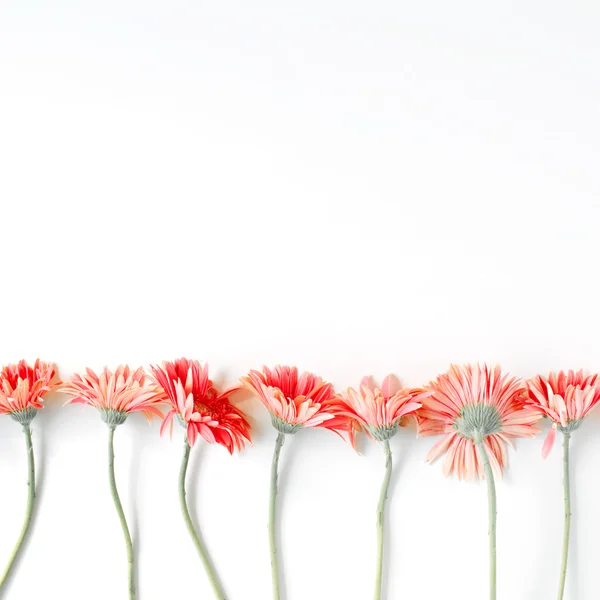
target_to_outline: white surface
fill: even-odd
[[[0,6],[0,147],[3,280],[0,362],[36,357],[56,361],[64,378],[87,365],[144,364],[183,355],[209,361],[216,379],[231,382],[252,367],[280,362],[315,370],[341,387],[394,371],[410,386],[426,382],[453,361],[489,360],[521,376],[567,367],[600,369],[598,278],[600,91],[598,34],[600,10],[594,2],[363,2],[322,1],[270,2],[8,1]],[[106,482],[106,428],[92,409],[61,408],[59,397],[34,423],[40,482],[37,522],[7,597],[16,600],[50,597],[68,600],[126,598],[124,546]],[[375,509],[384,462],[378,447],[365,444],[361,458],[329,431],[304,431],[287,443],[282,452],[281,551],[287,600],[371,599],[375,546]],[[396,466],[389,508],[388,600],[483,599],[487,580],[487,514],[485,486],[446,479],[423,459],[434,439],[416,440],[405,430],[392,442]],[[232,600],[269,600],[270,582],[266,528],[269,467],[275,435],[257,401],[243,401],[255,424],[255,446],[232,458],[219,446],[194,450],[189,499]],[[210,591],[180,517],[176,489],[181,441],[164,439],[141,418],[132,418],[117,432],[117,477],[139,552],[139,598],[149,600],[177,597],[210,598]],[[561,451],[541,461],[542,438],[520,442],[499,487],[499,599],[544,600],[555,597],[562,530]],[[600,416],[597,412],[577,433],[573,441],[574,517],[567,599],[592,600],[599,595]],[[20,526],[26,493],[24,444],[17,424],[0,419],[1,478],[0,563],[7,556]]]

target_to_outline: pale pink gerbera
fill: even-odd
[[[230,402],[229,396],[239,388],[235,387],[219,393],[208,376],[208,365],[201,366],[199,362],[182,358],[172,362],[163,362],[162,366],[151,366],[152,372],[156,381],[164,391],[164,400],[169,402],[172,408],[166,415],[161,427],[161,435],[168,425],[172,428],[173,417],[177,416],[185,425],[190,446],[194,445],[199,434],[206,442],[222,444],[232,454],[234,449],[241,450],[246,442],[250,442],[250,425],[241,411]]]
[[[452,365],[447,373],[439,376],[425,388],[433,394],[422,401],[423,406],[418,413],[419,435],[424,436],[444,434],[443,438],[433,446],[427,456],[427,461],[432,462],[446,452],[444,474],[457,473],[459,479],[472,479],[477,475],[484,477],[482,461],[475,448],[476,444],[482,444],[496,473],[500,475],[507,461],[505,444],[512,438],[533,437],[538,431],[534,426],[540,417],[538,413],[525,405],[525,388],[519,379],[502,374],[499,366],[492,367],[476,365]]]
[[[566,580],[570,532],[571,510],[570,481],[569,469],[570,457],[569,447],[571,434],[579,428],[584,418],[600,402],[600,377],[596,374],[585,377],[582,370],[570,371],[550,372],[547,378],[538,375],[526,382],[528,394],[527,404],[539,415],[548,417],[553,422],[542,448],[542,454],[545,459],[554,444],[557,428],[563,435],[563,459],[562,463],[564,495],[564,526],[563,545],[558,598],[563,599]]]
[[[162,417],[162,412],[156,407],[163,402],[163,391],[150,380],[141,367],[133,370],[127,365],[119,365],[114,372],[105,367],[99,375],[87,367],[85,375],[75,374],[68,383],[64,384],[61,389],[66,394],[73,397],[67,403],[80,403],[89,405],[99,410],[104,421],[109,425],[118,425],[124,422],[129,413],[138,411],[143,413],[149,421],[153,416]]]
[[[364,429],[371,438],[378,441],[384,441],[390,439],[401,425],[404,417],[415,413],[422,406],[421,400],[431,394],[419,388],[402,388],[400,382],[396,376],[390,374],[384,379],[380,388],[376,387],[371,377],[363,377],[358,391],[351,387],[337,396],[341,414],[351,420],[353,427],[349,428],[350,440],[355,446],[354,431]]]
[[[131,412],[142,412],[149,421],[155,416],[163,417],[157,406],[163,402],[163,391],[151,381],[141,368],[133,370],[128,366],[119,365],[114,372],[105,367],[99,375],[88,368],[85,374],[75,374],[61,390],[72,398],[67,403],[79,403],[91,406],[99,410],[102,420],[108,425],[109,452],[108,456],[109,482],[111,493],[124,535],[127,555],[129,600],[135,600],[134,560],[132,539],[117,489],[114,468],[114,434],[117,427],[124,423]]]
[[[43,408],[43,398],[45,394],[58,386],[60,382],[54,381],[55,370],[52,364],[37,359],[32,367],[23,359],[19,363],[6,365],[0,372],[0,414],[9,414],[16,420],[24,424],[29,423],[39,409]]]
[[[278,365],[272,370],[263,366],[263,373],[252,369],[247,376],[240,378],[245,387],[256,394],[271,414],[273,426],[282,433],[293,433],[304,427],[320,427],[336,431],[348,429],[348,419],[338,414],[333,386],[312,373],[304,372],[299,375],[298,368]]]
[[[364,429],[371,438],[381,443],[385,454],[385,473],[381,490],[377,512],[377,535],[378,539],[375,584],[375,598],[380,599],[382,591],[383,581],[384,526],[385,510],[392,470],[392,454],[389,441],[396,433],[404,417],[415,413],[422,406],[421,401],[430,394],[422,389],[402,388],[398,379],[393,375],[388,375],[382,382],[381,388],[376,387],[371,377],[366,377],[362,379],[359,391],[350,388],[336,397],[341,415],[348,418],[351,423],[349,430],[350,439],[354,447],[354,429]]]
[[[525,406],[525,388],[520,380],[502,374],[499,366],[492,367],[476,365],[451,365],[450,370],[425,387],[433,395],[423,399],[423,405],[418,414],[420,435],[445,435],[428,453],[427,460],[433,461],[446,451],[444,469],[445,475],[455,471],[460,479],[471,479],[478,475],[486,479],[488,492],[490,566],[489,595],[490,600],[496,600],[496,495],[493,471],[500,475],[507,461],[505,444],[510,442],[511,438],[534,436],[538,431],[534,426],[541,416]]]
[[[538,375],[526,382],[528,394],[527,405],[538,414],[549,417],[553,423],[544,443],[542,453],[545,458],[549,453],[554,443],[557,429],[566,434],[570,434],[580,426],[583,419],[600,401],[600,377],[596,374],[585,377],[582,370],[576,371],[570,371],[550,372],[547,378]]]

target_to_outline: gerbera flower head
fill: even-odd
[[[15,364],[10,364],[2,368],[0,372],[0,414],[8,414],[15,420],[24,425],[29,424],[39,409],[43,408],[43,398],[45,394],[58,386],[60,382],[54,381],[55,371],[53,364],[37,359],[32,367],[24,359]]]
[[[363,377],[358,390],[350,388],[335,397],[340,402],[340,413],[349,418],[353,426],[349,428],[350,441],[355,447],[355,432],[364,429],[371,438],[378,441],[388,440],[396,434],[398,427],[403,426],[403,418],[416,412],[422,405],[420,401],[431,393],[419,388],[403,388],[396,376],[391,374],[384,378],[380,388],[375,385],[372,377]]]
[[[162,390],[152,382],[144,371],[142,367],[133,370],[127,365],[120,365],[113,371],[105,367],[99,375],[87,367],[85,374],[74,374],[70,380],[60,388],[62,392],[73,397],[66,403],[79,403],[91,406],[99,410],[102,418],[110,427],[122,424],[130,413],[139,411],[143,413],[149,421],[155,416],[162,417],[162,413],[157,407],[162,401]]]
[[[258,396],[270,413],[273,426],[281,433],[291,434],[305,427],[320,427],[339,432],[348,430],[350,420],[339,413],[332,384],[325,382],[319,377],[309,372],[299,373],[297,367],[278,365],[272,370],[265,366],[262,372],[252,369],[247,376],[241,378],[243,385]]]
[[[547,436],[543,446],[542,455],[546,458],[554,444],[557,428],[563,433],[569,435],[581,425],[583,418],[600,402],[600,377],[596,374],[584,376],[583,370],[575,371],[550,372],[547,378],[539,375],[526,381],[526,385],[528,394],[527,401],[528,406],[542,416],[546,416],[552,420],[553,424]]]
[[[164,400],[170,403],[171,409],[165,417],[161,427],[161,435],[168,425],[172,429],[173,419],[176,415],[186,428],[188,444],[193,447],[199,434],[206,442],[222,444],[231,454],[235,450],[241,450],[247,442],[251,441],[250,432],[251,428],[243,413],[230,402],[229,396],[240,387],[234,387],[219,393],[208,376],[208,365],[201,366],[199,362],[183,358],[170,362],[163,362],[161,366],[152,366],[151,369],[155,380],[162,387]]]
[[[526,396],[525,387],[519,379],[501,373],[500,366],[475,365],[452,365],[447,373],[440,375],[424,388],[432,394],[422,400],[423,407],[418,411],[419,435],[424,436],[443,434],[443,438],[433,446],[427,456],[427,461],[432,462],[445,453],[444,474],[457,473],[459,479],[471,479],[478,475],[483,478],[483,467],[475,445],[482,442],[493,469],[500,477],[507,462],[506,443],[511,443],[511,438],[533,437],[538,431],[534,426],[541,416],[525,404]]]

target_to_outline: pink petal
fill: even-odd
[[[553,446],[556,436],[556,424],[554,424],[549,431],[544,442],[542,450],[542,456],[545,460],[549,454]]]
[[[399,380],[394,374],[390,374],[383,379],[381,390],[385,398],[389,398],[395,395],[401,389],[401,385]]]

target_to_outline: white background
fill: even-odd
[[[375,1],[307,0],[300,2],[7,0],[0,7],[0,253],[2,264],[0,362],[40,358],[57,362],[63,378],[84,367],[146,364],[183,355],[209,361],[216,381],[230,383],[250,368],[282,362],[317,371],[340,388],[395,371],[408,385],[423,384],[454,361],[489,360],[522,377],[561,368],[600,369],[598,274],[600,90],[599,6],[592,2]],[[49,597],[67,600],[126,598],[125,549],[106,480],[106,428],[94,410],[63,405],[57,396],[33,423],[39,474],[39,502],[34,530],[6,597],[15,600]],[[371,599],[375,546],[375,510],[383,468],[382,450],[365,440],[361,457],[330,432],[313,429],[288,440],[281,458],[281,551],[286,600]],[[403,430],[392,442],[396,465],[389,506],[387,600],[483,599],[487,593],[487,511],[485,486],[442,477],[441,466],[423,462],[434,439],[415,440],[414,430]],[[250,412],[256,444],[232,458],[219,446],[194,448],[188,496],[231,600],[269,600],[270,578],[266,529],[269,469],[275,434],[261,405],[247,396],[239,405]],[[209,598],[211,593],[179,514],[176,485],[182,432],[171,442],[137,415],[116,432],[117,477],[138,550],[140,599]],[[544,600],[555,597],[562,531],[561,449],[541,460],[542,437],[518,442],[499,492],[499,599]],[[590,600],[599,596],[600,412],[588,419],[572,440],[574,519],[567,599]],[[0,420],[0,563],[7,558],[21,523],[26,497],[24,444],[19,426],[5,417]]]

